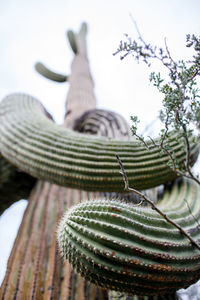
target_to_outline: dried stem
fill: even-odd
[[[200,182],[197,177],[194,176],[191,170],[190,165],[190,146],[188,138],[187,130],[185,125],[182,126],[184,132],[184,136],[186,144],[186,160],[185,165],[186,171],[187,171],[189,175],[188,177],[195,181],[196,182],[200,185]]]
[[[168,127],[166,130],[161,140],[161,142],[160,144],[156,143],[154,139],[149,136],[148,136],[151,141],[152,141],[153,145],[163,150],[169,157],[172,163],[172,170],[178,174],[176,175],[182,176],[195,181],[196,183],[200,185],[200,179],[199,181],[197,177],[195,177],[191,170],[190,165],[190,155],[191,151],[190,150],[190,146],[186,129],[182,126],[183,129],[185,134],[184,137],[186,145],[186,156],[185,168],[187,173],[183,172],[177,168],[176,162],[174,158],[172,153],[164,146],[164,141],[167,133]],[[145,145],[148,150],[149,148],[149,147],[147,143],[145,142],[143,138],[136,134],[134,135]]]
[[[121,173],[123,177],[125,186],[125,191],[128,191],[136,193],[138,195],[144,200],[151,205],[152,209],[158,212],[167,222],[171,224],[175,227],[184,235],[190,240],[191,244],[200,250],[200,246],[184,229],[171,219],[156,206],[151,200],[142,193],[139,191],[129,187],[128,178],[123,165],[118,155],[116,155],[116,157],[120,166],[121,170],[120,174]]]
[[[197,218],[193,215],[191,208],[187,200],[188,199],[184,199],[185,202],[187,206],[190,213],[197,224],[200,229],[200,225]]]

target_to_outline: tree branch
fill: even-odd
[[[137,190],[134,189],[129,187],[128,178],[123,165],[118,155],[116,155],[116,157],[121,169],[121,171],[120,173],[122,174],[125,186],[125,191],[133,192],[140,196],[141,198],[151,205],[152,209],[154,210],[164,218],[167,222],[171,224],[179,230],[179,232],[186,236],[188,240],[189,239],[191,243],[191,244],[200,250],[200,246],[182,227],[170,218],[157,207],[151,200],[142,193]]]

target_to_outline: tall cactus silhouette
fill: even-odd
[[[154,187],[176,179],[177,175],[168,165],[169,158],[167,154],[161,153],[154,143],[148,142],[148,149],[132,139],[126,121],[117,113],[96,109],[96,101],[94,93],[94,84],[91,76],[87,54],[86,40],[87,26],[83,23],[79,32],[68,31],[67,37],[74,54],[70,75],[63,75],[51,71],[41,63],[36,63],[36,70],[48,79],[59,82],[69,82],[70,86],[66,103],[66,112],[63,126],[56,125],[40,102],[31,96],[23,94],[8,95],[0,104],[0,148],[2,160],[0,188],[4,186],[4,181],[17,170],[29,177],[32,184],[35,178],[39,179],[31,193],[26,211],[8,262],[8,267],[0,292],[0,299],[108,299],[108,289],[143,296],[165,295],[167,300],[177,289],[188,286],[198,280],[200,271],[200,252],[178,230],[149,208],[136,207],[124,192],[124,184],[115,155],[118,154],[122,160],[128,176],[130,185],[139,190]],[[171,191],[166,191],[158,204],[163,210],[168,215],[187,231],[197,243],[199,243],[200,197],[200,187],[186,179],[180,182],[176,180]],[[185,160],[184,142],[180,136],[171,132],[169,140],[172,152],[180,166]],[[199,150],[199,143],[194,143],[191,135],[191,163],[195,163]],[[60,223],[58,231],[58,240],[63,260],[60,256],[57,246],[56,237],[57,226],[66,208],[68,210]],[[82,275],[76,273],[75,269]]]

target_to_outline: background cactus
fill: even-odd
[[[43,64],[39,62],[35,65],[35,68],[39,74],[40,73],[43,76],[47,78],[48,79],[58,82],[66,82],[68,79],[69,78],[65,75],[57,73],[54,72],[49,69]]]

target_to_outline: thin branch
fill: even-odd
[[[150,139],[154,145],[154,146],[159,148],[163,150],[169,157],[172,163],[173,167],[171,168],[174,172],[178,173],[178,171],[176,165],[175,159],[174,159],[172,154],[167,148],[163,146],[164,141],[162,138],[161,144],[157,144],[154,140],[155,139],[153,139],[149,136]]]
[[[190,145],[188,140],[188,136],[186,127],[183,123],[182,126],[184,133],[184,137],[186,144],[186,160],[185,165],[186,169],[189,173],[191,176],[190,171],[190,165],[189,167],[190,163]]]
[[[158,212],[167,222],[171,224],[175,227],[184,235],[190,240],[191,244],[200,250],[200,245],[179,225],[170,218],[164,213],[148,198],[142,193],[137,190],[134,189],[129,187],[128,178],[123,165],[118,155],[116,155],[116,157],[121,169],[121,173],[123,177],[125,186],[125,191],[128,191],[133,192],[140,196],[144,200],[151,205],[152,209]]]
[[[196,223],[197,223],[198,227],[200,227],[200,225],[197,218],[194,216],[192,212],[189,204],[188,203],[187,199],[184,199],[184,200],[187,205],[189,211]]]
[[[139,38],[143,43],[146,47],[146,43],[143,38],[141,34],[137,25],[137,23],[134,18],[132,14],[130,14],[130,17],[132,21],[134,24],[136,30],[138,34]]]
[[[149,146],[148,145],[143,138],[136,133],[134,133],[134,135],[138,140],[144,144],[147,149],[149,149]]]
[[[194,176],[192,172],[189,164],[190,162],[190,146],[188,138],[187,131],[186,134],[184,137],[184,138],[186,142],[186,161],[185,165],[186,171],[188,173],[182,172],[182,171],[178,169],[177,165],[172,153],[165,147],[163,145],[164,140],[159,144],[156,143],[153,138],[149,137],[155,147],[157,147],[163,150],[169,157],[172,163],[172,167],[169,166],[171,169],[179,175],[189,179],[193,180],[198,184],[200,185],[200,180],[198,180],[198,178]],[[144,144],[146,144],[145,142]],[[148,148],[149,150],[149,147]]]
[[[198,75],[199,75],[200,68],[198,67],[196,67],[196,69],[192,75],[188,78],[188,82],[192,80]]]
[[[174,65],[175,63],[175,62],[172,57],[167,44],[167,40],[166,37],[164,38],[165,48],[167,53],[170,60]]]
[[[168,126],[169,120],[169,116],[170,110],[167,114],[165,122],[165,131],[163,136],[161,140],[161,146],[162,148],[165,139],[168,133],[168,129],[169,131]]]
[[[120,174],[122,174],[124,181],[125,186],[124,189],[125,191],[129,191],[129,187],[128,178],[123,165],[118,155],[116,153],[116,157],[121,169]]]
[[[185,168],[189,175],[185,174],[182,175],[186,177],[187,177],[193,180],[198,184],[200,185],[200,182],[197,177],[194,176],[191,170],[190,165],[190,152],[191,154],[190,144],[188,138],[188,134],[186,126],[183,124],[182,123],[182,128],[184,133],[184,137],[186,145],[186,155]],[[178,170],[179,174],[181,173]]]

